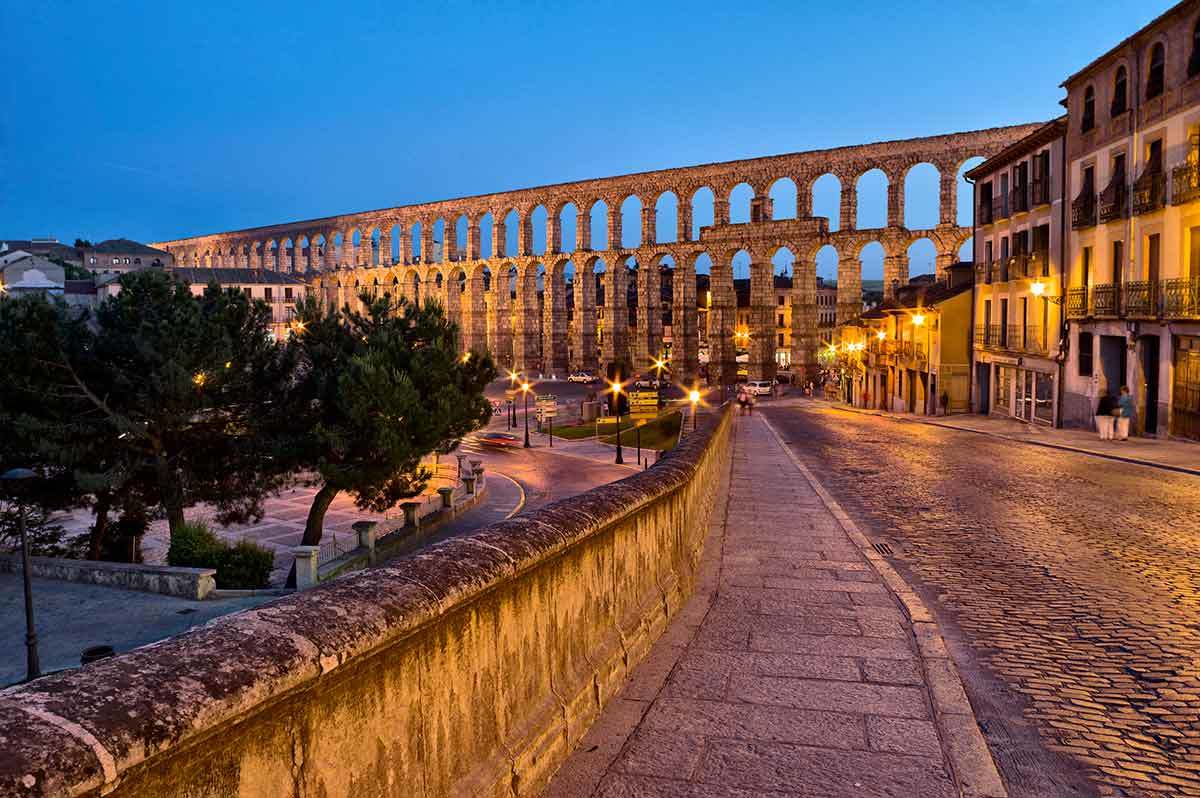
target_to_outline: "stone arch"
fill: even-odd
[[[941,216],[938,200],[934,199],[940,196],[941,173],[937,166],[928,161],[922,161],[913,165],[906,170],[904,180],[904,226],[909,229],[928,229],[938,226]]]
[[[655,228],[647,239],[655,243],[679,242],[680,238],[680,231],[681,227],[679,209],[679,198],[675,191],[669,188],[658,194],[653,207],[655,223]]]
[[[751,205],[756,196],[755,190],[749,182],[741,181],[732,187],[726,195],[729,211],[727,219],[723,219],[722,223],[727,222],[731,224],[741,224],[748,223],[751,219]]]
[[[955,207],[954,222],[961,227],[973,227],[974,215],[974,185],[966,179],[966,173],[983,162],[985,158],[979,155],[974,155],[960,160],[954,165],[956,192],[954,200]]]
[[[547,254],[549,212],[544,204],[539,203],[528,210],[524,216],[526,223],[523,227],[524,248],[521,254],[543,255]]]
[[[887,175],[880,167],[874,166],[859,174],[855,182],[856,204],[856,229],[874,229],[887,227],[888,215],[888,195],[889,183]]]
[[[877,239],[871,239],[860,242],[855,256],[859,263],[862,280],[883,280],[884,259],[886,255],[885,246]]]
[[[617,249],[632,249],[641,246],[645,239],[644,235],[642,213],[645,205],[641,197],[635,193],[630,193],[621,199],[620,204],[619,227],[621,234],[618,241],[610,241],[610,248]]]
[[[410,225],[409,232],[409,255],[408,262],[416,264],[427,262],[429,254],[424,251],[426,239],[427,226],[422,220],[416,220]]]
[[[610,232],[608,228],[609,212],[609,205],[607,200],[602,197],[592,202],[587,211],[591,233],[590,242],[590,249],[594,251],[604,251],[610,247]]]
[[[791,177],[784,176],[776,179],[771,183],[768,193],[772,208],[770,218],[776,220],[797,218],[799,209],[798,194],[798,187],[796,183]]]
[[[494,237],[495,216],[491,210],[485,210],[479,217],[477,223],[479,234],[479,244],[477,257],[482,259],[499,257],[500,253],[495,252],[493,247]]]
[[[701,238],[701,228],[716,225],[716,192],[709,186],[703,185],[694,189],[690,194],[689,201],[691,207],[692,227],[688,231],[688,240],[696,241]]]
[[[503,249],[497,252],[497,257],[511,258],[519,256],[520,238],[522,219],[520,212],[515,207],[509,207],[501,217],[502,221],[497,231],[503,235]]]
[[[560,203],[555,210],[553,217],[555,224],[550,236],[551,240],[550,253],[572,253],[582,246],[590,246],[590,242],[579,242],[579,205],[569,199]]]
[[[812,206],[812,215],[829,218],[829,228],[831,232],[841,229],[842,185],[839,177],[834,172],[825,172],[812,181],[811,187]]]
[[[934,274],[936,271],[938,250],[934,240],[926,235],[912,238],[905,249],[907,260],[907,276],[910,278],[917,275],[928,274]]]

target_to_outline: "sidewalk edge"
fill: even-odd
[[[882,418],[891,419],[904,423],[917,423],[951,430],[978,434],[1013,442],[1071,452],[1136,465],[1192,475],[1200,476],[1200,468],[1195,469],[1183,466],[1114,454],[1107,453],[1070,445],[1029,439],[986,430],[979,430],[938,421],[923,417],[907,418],[903,416],[881,413],[869,408],[859,408],[848,405],[830,403],[830,407]]]
[[[966,694],[960,675],[946,647],[935,618],[912,588],[874,547],[840,505],[792,450],[775,427],[765,416],[759,415],[764,424],[820,498],[825,506],[902,605],[911,621],[939,732],[950,767],[963,798],[1008,798],[1008,794]]]

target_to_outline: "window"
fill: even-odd
[[[1081,275],[1082,279],[1081,285],[1084,287],[1090,287],[1091,279],[1092,247],[1089,246],[1082,249]]]
[[[1093,129],[1095,125],[1095,92],[1093,86],[1088,86],[1085,90],[1083,104],[1082,119],[1080,128],[1081,132],[1087,132]]]
[[[1149,64],[1149,69],[1146,87],[1146,99],[1152,99],[1162,95],[1164,88],[1165,60],[1165,50],[1163,44],[1159,41],[1152,49]]]
[[[1077,361],[1078,367],[1078,376],[1090,377],[1093,373],[1093,333],[1080,331],[1078,335],[1077,349],[1078,353]]]
[[[1008,332],[1007,328],[1008,322],[1008,298],[1001,298],[1000,303],[1000,328],[999,332],[1000,336],[1000,346],[1008,347]]]
[[[264,299],[270,301],[272,298],[272,287],[264,287]]]
[[[1007,236],[1001,238],[1001,244],[1000,248],[1002,261],[1006,261],[1009,256],[1009,240]]]
[[[135,265],[140,265],[141,261],[140,257],[136,257],[133,261]]]
[[[1114,183],[1123,182],[1125,174],[1125,154],[1122,152],[1113,156],[1112,163],[1112,179]]]
[[[785,297],[782,295],[778,295],[777,298],[777,305],[780,306],[784,306],[785,302]]]
[[[784,347],[784,334],[779,332],[778,337],[778,341],[777,345],[780,347]]]
[[[243,288],[244,292],[247,297],[252,297],[252,288],[248,286],[247,286]]]
[[[1147,170],[1149,174],[1160,174],[1163,170],[1163,140],[1160,138],[1150,142],[1148,147]]]
[[[293,287],[285,287],[284,291],[285,293],[285,299],[289,301],[293,299]]]
[[[1119,284],[1122,280],[1124,262],[1123,253],[1123,241],[1117,240],[1112,243],[1112,282]]]
[[[1123,113],[1128,109],[1127,100],[1127,71],[1124,66],[1120,66],[1117,71],[1114,80],[1112,105],[1111,103],[1110,114],[1113,118]]]
[[[1192,48],[1189,60],[1187,73],[1189,78],[1194,76],[1200,73],[1200,21],[1197,21],[1196,25],[1193,30]]]
[[[783,327],[785,323],[784,318],[784,314],[778,314],[778,322],[777,326],[782,327]]]
[[[993,260],[993,242],[989,240],[985,242],[985,252],[984,259],[986,264],[990,265]]]

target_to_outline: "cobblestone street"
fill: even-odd
[[[1200,558],[1200,478],[956,431],[788,401],[763,411],[870,537],[895,553],[889,558],[922,589],[942,621],[960,634],[961,667],[985,732],[1012,794],[1041,795],[1045,787],[1023,790],[1021,785],[1036,783],[1045,764],[1065,754],[1081,766],[1101,796],[1200,795]],[[1045,744],[1041,753],[1020,745],[1022,715],[1036,727]],[[1052,794],[1078,794],[1068,767]]]

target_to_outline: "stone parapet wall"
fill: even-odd
[[[180,597],[195,600],[205,599],[215,588],[215,569],[178,567],[163,565],[134,564],[46,557],[31,557],[30,568],[32,575],[39,578],[98,585]],[[20,573],[22,567],[20,554],[0,554],[0,572]]]
[[[232,796],[415,796],[536,795],[692,590],[721,472],[729,467],[731,417],[717,413],[649,470],[373,569],[214,622],[164,642],[0,693],[0,796],[85,796],[225,798]]]

